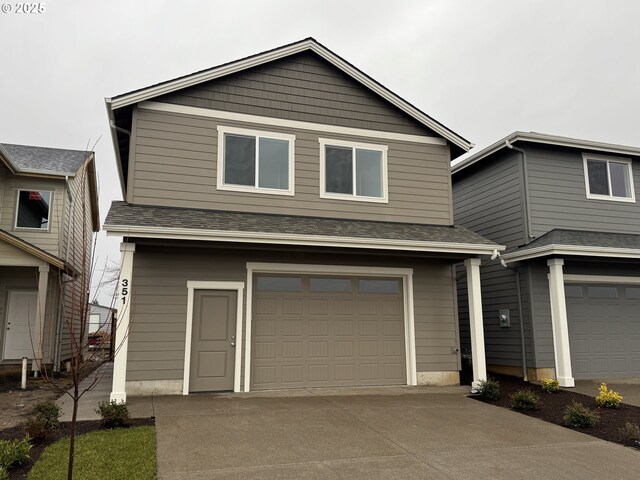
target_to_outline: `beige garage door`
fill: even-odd
[[[255,290],[253,306],[251,389],[264,389],[362,385],[385,385],[406,384],[406,368],[402,280],[398,278],[381,278],[284,275],[257,275],[254,280]]]

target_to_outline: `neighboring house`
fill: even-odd
[[[115,360],[112,400],[124,400],[127,394],[174,393],[225,390],[242,391],[320,386],[458,384],[460,364],[454,264],[465,261],[471,274],[470,288],[479,302],[479,256],[492,254],[501,247],[464,228],[454,227],[449,162],[470,148],[470,143],[394,94],[313,39],[306,40],[106,100],[125,201],[113,203],[104,226],[109,235],[124,236],[116,345],[121,345]],[[484,377],[484,359],[478,350],[476,380]],[[480,308],[472,319],[482,335]]]
[[[532,380],[556,375],[563,386],[574,386],[574,380],[618,376],[640,376],[640,210],[637,201],[640,178],[640,148],[636,148],[535,133],[516,132],[453,166],[453,182],[455,221],[509,248],[502,258],[508,269],[495,260],[482,267],[482,282],[487,362],[492,371],[529,376]],[[466,304],[462,290],[460,313],[464,332]]]
[[[117,314],[117,310],[114,308],[100,305],[96,303],[90,303],[88,308],[87,333],[89,334],[101,331],[99,332],[111,333],[112,325],[113,321]]]
[[[40,370],[41,362],[56,369],[73,354],[70,338],[71,328],[76,332],[80,329],[79,318],[71,318],[72,309],[80,303],[87,290],[83,286],[87,279],[91,261],[92,233],[99,230],[99,222],[94,153],[90,152],[8,144],[4,143],[0,146],[0,308],[3,328],[0,333],[0,363],[17,363],[24,357],[31,359],[34,370]]]

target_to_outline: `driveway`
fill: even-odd
[[[639,452],[467,398],[463,388],[399,388],[317,389],[268,393],[131,398],[129,404],[132,411],[155,414],[157,430],[158,479],[162,480],[195,479],[511,479],[547,478],[564,479],[587,478],[614,479],[637,479],[640,466]]]

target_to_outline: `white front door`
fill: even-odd
[[[34,336],[37,300],[38,296],[37,291],[24,291],[15,290],[9,291],[8,300],[8,304],[5,324],[3,358],[7,360],[21,359],[22,357],[33,358],[33,353],[35,345],[32,345],[32,340]]]

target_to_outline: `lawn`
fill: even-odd
[[[155,428],[151,426],[144,426],[121,429],[101,430],[81,435],[76,438],[76,447],[74,473],[74,478],[80,479],[105,480],[151,480],[156,478],[156,447]],[[65,438],[47,447],[29,474],[28,480],[58,480],[66,478],[69,443],[69,439]]]

